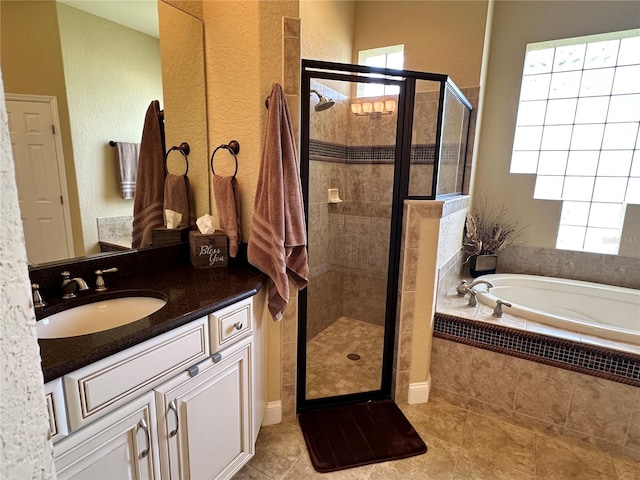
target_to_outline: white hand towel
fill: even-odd
[[[116,144],[118,155],[119,176],[120,182],[121,194],[123,199],[134,199],[138,160],[140,149],[140,143],[135,143],[117,142]]]

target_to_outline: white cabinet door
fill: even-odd
[[[197,372],[192,368],[156,389],[156,402],[158,406],[158,431],[163,479],[205,480],[231,478],[253,455],[250,379],[251,372],[252,336],[220,352],[221,359],[211,358],[197,365]]]
[[[105,480],[144,479],[160,479],[156,435],[156,414],[153,393],[149,392],[126,405],[117,411],[102,418],[57,443],[54,448],[56,473],[58,480],[68,479]]]

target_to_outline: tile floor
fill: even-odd
[[[484,415],[438,400],[432,400],[426,404],[400,407],[429,447],[426,454],[402,460],[375,464],[326,474],[316,473],[310,462],[298,423],[294,421],[263,427],[259,435],[254,458],[235,476],[233,480],[310,480],[317,478],[332,480],[550,480],[640,480],[640,463],[624,457],[618,457],[562,439],[512,425]]]
[[[380,389],[384,327],[345,317],[341,317],[310,340],[307,345],[307,398],[312,399]],[[351,360],[346,356],[351,353],[359,354],[360,358],[356,360]]]

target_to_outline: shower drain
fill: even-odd
[[[354,361],[362,359],[361,358],[361,356],[355,353],[349,353],[348,355],[347,353],[347,358]]]

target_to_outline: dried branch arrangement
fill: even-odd
[[[505,206],[495,207],[490,207],[485,198],[479,202],[479,206],[474,208],[472,214],[468,214],[466,218],[465,231],[463,242],[463,250],[468,256],[476,255],[495,254],[501,251],[516,240],[526,228],[519,226],[519,222],[510,215]]]

